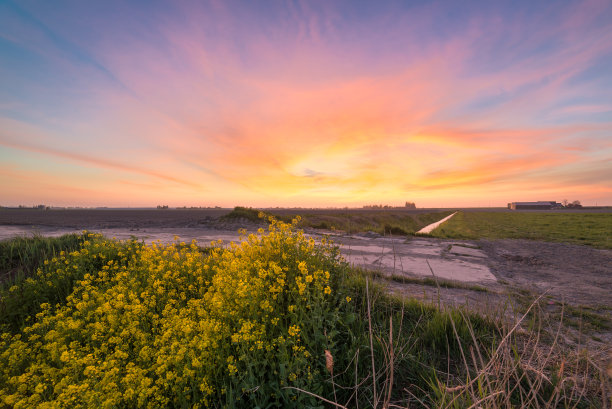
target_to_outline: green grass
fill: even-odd
[[[405,402],[408,396],[406,388],[426,404],[433,404],[431,383],[438,373],[447,373],[453,377],[465,377],[466,371],[460,358],[460,350],[472,348],[490,349],[500,337],[500,327],[479,315],[456,308],[439,309],[433,305],[412,299],[389,295],[384,288],[370,282],[366,291],[366,280],[370,279],[361,272],[353,270],[349,275],[348,290],[353,297],[345,346],[338,358],[337,370],[340,374],[334,381],[348,390],[338,394],[337,401],[348,407],[370,407],[376,388],[379,398],[390,392],[392,402]],[[372,355],[377,381],[372,383]],[[355,377],[362,382],[357,391],[350,388],[355,388]],[[368,348],[370,333],[373,340],[373,350]],[[368,309],[371,317],[371,329],[368,322]],[[391,365],[395,376],[390,376]],[[350,398],[354,392],[358,398]]]
[[[505,212],[460,212],[455,216],[432,232],[430,236],[442,238],[473,239],[503,239],[507,238],[520,239],[527,239],[588,245],[599,248],[612,248],[612,213],[575,213],[533,212],[527,213],[519,212],[515,213]]]
[[[350,210],[352,211],[324,211],[310,212],[306,211],[287,214],[271,211],[273,215],[287,221],[298,215],[302,218],[299,227],[341,231],[349,233],[374,232],[383,235],[411,235],[422,228],[443,218],[452,213],[451,211],[424,213],[417,213],[389,210],[369,211]]]
[[[11,283],[32,275],[42,264],[44,260],[51,259],[62,251],[70,252],[80,247],[84,240],[83,235],[75,234],[69,234],[55,238],[48,238],[37,235],[30,237],[19,237],[8,240],[0,241],[0,283]]]
[[[612,320],[610,317],[610,310],[606,308],[598,309],[591,306],[574,306],[567,304],[563,305],[564,313],[564,320],[566,324],[587,333],[604,331],[612,329]]]

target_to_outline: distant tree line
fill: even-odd
[[[181,209],[185,210],[185,209],[189,210],[206,209],[221,209],[221,207],[219,206],[189,206],[191,207],[185,206],[181,206],[183,207],[176,207],[176,209]]]
[[[24,205],[19,205],[18,208],[21,209],[33,209],[42,210],[46,210],[50,209],[50,207],[43,204],[39,204],[39,205],[28,206]]]
[[[395,206],[378,204],[370,205],[364,205],[363,208],[366,209],[395,209],[399,208],[416,209],[416,206],[414,202],[405,202],[405,204],[402,208],[402,206]]]
[[[578,200],[574,200],[573,202],[569,202],[566,198],[562,201],[562,205],[567,208],[581,208],[582,206],[580,201]]]

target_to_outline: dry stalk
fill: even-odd
[[[359,385],[358,380],[358,358],[359,350],[358,348],[356,352],[355,369],[355,397],[356,409],[359,409],[358,389]]]
[[[371,318],[371,310],[369,292],[369,279],[366,278],[366,290],[367,308],[368,322],[369,336],[371,356],[372,371],[373,391],[373,395],[374,399],[373,404],[373,408],[377,408],[378,401],[376,385],[376,378],[375,363],[373,343],[373,338]]]
[[[390,403],[393,383],[394,369],[394,358],[393,335],[393,325],[392,314],[390,317],[389,348],[389,374],[387,390],[387,397],[383,405],[383,409],[388,409]]]
[[[285,387],[282,388],[284,389],[292,389],[306,394],[317,398],[325,402],[335,406],[339,408],[345,409],[349,409],[347,407],[327,399],[321,396],[308,391],[304,390],[300,388],[289,386]]]
[[[533,302],[522,316],[501,340],[498,346],[489,359],[489,362],[479,370],[476,376],[465,384],[450,388],[444,388],[444,392],[460,392],[453,397],[446,407],[451,407],[463,392],[469,391],[472,399],[479,402],[500,395],[502,391],[493,392],[489,376],[492,369],[494,374],[499,374],[504,368],[522,366],[525,350],[519,358],[517,363],[511,355],[510,350],[507,345],[511,337],[533,308],[545,294],[542,294]],[[507,406],[511,406],[508,399],[513,390],[521,384],[521,379],[525,378],[530,384],[530,391],[527,396],[528,400],[523,402],[524,393],[520,393],[521,407],[529,407],[535,401],[537,406],[537,395],[529,396],[534,389],[540,390],[541,384],[541,377],[538,384],[534,384],[526,375],[526,371],[522,371],[516,380],[515,387],[504,394],[506,398]],[[489,387],[490,394],[482,399],[475,399],[476,395],[473,388],[474,383],[484,377]],[[459,342],[460,349],[466,370],[469,371],[464,352]],[[450,316],[454,333],[459,341],[459,338],[454,321]],[[505,385],[510,385],[510,374],[502,378]],[[527,362],[534,359],[535,352],[532,353]],[[535,346],[539,341],[539,333],[536,338]],[[476,357],[472,359],[476,364]],[[514,373],[516,376],[516,369]]]

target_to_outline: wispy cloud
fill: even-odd
[[[310,204],[351,204],[376,200],[401,201],[411,196],[453,199],[459,189],[470,193],[466,203],[483,204],[492,188],[527,193],[548,180],[560,193],[578,190],[590,198],[589,188],[612,203],[600,174],[609,174],[612,146],[607,141],[612,130],[612,86],[608,74],[612,66],[612,7],[604,0],[562,5],[513,3],[479,6],[443,2],[411,5],[403,3],[368,4],[291,2],[273,7],[231,2],[186,2],[172,6],[155,4],[145,11],[133,5],[110,2],[103,6],[76,5],[69,10],[44,4],[35,7],[7,2],[0,20],[1,73],[18,85],[0,90],[1,145],[120,174],[143,176],[146,180],[115,177],[113,183],[132,186],[135,197],[157,185],[160,197],[179,187],[181,204],[206,193],[228,205],[244,199],[255,205],[301,204],[305,196]]]
[[[196,188],[202,188],[199,184],[154,171],[140,168],[106,159],[102,159],[91,156],[70,152],[66,152],[51,148],[29,146],[25,144],[12,143],[0,140],[0,145],[6,147],[39,153],[81,163],[85,166],[106,168],[131,173],[136,173],[169,182],[181,184]]]

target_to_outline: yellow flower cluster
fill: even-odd
[[[61,299],[45,298],[37,306],[39,312],[17,332],[4,331],[0,340],[0,403],[6,407],[22,408],[29,407],[201,407],[222,405],[265,406],[272,402],[285,402],[286,385],[306,386],[317,375],[311,360],[323,352],[322,333],[335,325],[337,310],[335,271],[340,268],[338,250],[329,242],[317,244],[295,228],[297,221],[287,224],[271,220],[268,232],[247,236],[241,243],[202,249],[194,243],[154,244],[148,246],[134,241],[122,242],[91,235],[80,250],[54,258],[30,282],[31,287],[46,286],[61,293],[54,283],[63,283],[61,276],[81,277],[69,286],[69,295]]]

